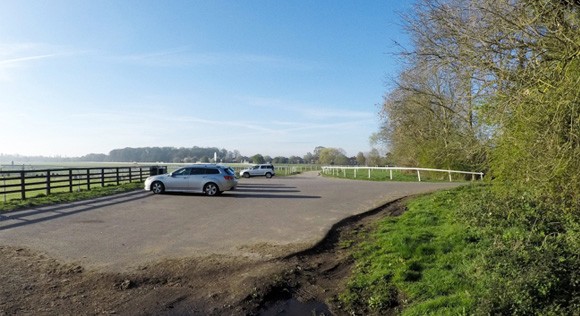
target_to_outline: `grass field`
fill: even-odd
[[[358,170],[351,169],[333,170],[335,172],[325,173],[324,176],[359,180],[376,181],[403,181],[414,182],[418,181],[418,176],[416,171],[389,170],[369,169],[362,168]],[[442,181],[449,182],[449,176],[447,172],[420,171],[421,181],[430,182],[440,182]],[[471,175],[463,175],[455,174],[451,176],[453,182],[458,182],[471,181],[472,179]]]

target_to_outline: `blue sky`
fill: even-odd
[[[152,1],[98,0],[0,1],[0,122],[1,126],[0,153],[10,154],[78,157],[89,153],[107,153],[114,148],[157,146],[191,147],[196,146],[235,149],[248,156],[258,153],[273,156],[303,155],[318,146],[343,148],[350,156],[370,150],[369,137],[379,126],[378,112],[388,77],[394,76],[398,68],[397,61],[390,53],[397,51],[393,41],[406,42],[398,14],[410,8],[407,1]]]

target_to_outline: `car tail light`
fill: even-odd
[[[230,181],[228,180],[233,180],[233,176],[226,175],[225,177],[224,175],[224,179]]]

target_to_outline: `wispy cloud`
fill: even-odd
[[[30,61],[42,59],[44,59],[57,56],[57,54],[45,54],[43,55],[29,56],[13,58],[9,59],[4,59],[0,60],[0,68],[8,66],[11,66],[24,63]]]
[[[335,106],[329,106],[325,105],[300,102],[288,100],[257,97],[243,97],[242,99],[251,106],[267,108],[275,108],[281,111],[283,111],[297,114],[304,118],[314,119],[318,120],[335,118],[354,119],[370,119],[375,117],[374,112],[361,111],[357,111],[341,109]]]
[[[13,77],[14,69],[17,69],[28,66],[37,61],[48,59],[71,54],[71,52],[67,52],[61,48],[56,46],[39,43],[18,43],[4,44],[0,43],[0,80],[5,81],[10,81]]]
[[[88,112],[78,113],[70,115],[71,119],[79,121],[87,119],[98,120],[104,125],[113,124],[121,124],[125,126],[132,123],[126,123],[126,117],[132,117],[134,122],[141,122],[135,125],[143,125],[143,122],[157,122],[158,126],[169,126],[172,128],[182,128],[187,125],[200,127],[200,125],[212,127],[219,126],[220,129],[234,128],[239,131],[240,130],[246,131],[250,130],[260,133],[275,133],[280,131],[277,129],[261,125],[257,122],[236,121],[226,120],[217,120],[209,119],[193,116],[187,116],[183,115],[175,116],[171,115],[159,117],[158,115],[145,113],[141,111],[136,112],[124,111],[102,111],[98,112]],[[192,125],[193,122],[197,125]]]
[[[281,56],[267,55],[247,53],[233,53],[211,52],[202,53],[194,52],[188,47],[179,47],[160,51],[139,53],[110,57],[115,61],[127,63],[131,63],[148,66],[161,67],[177,67],[214,66],[225,66],[248,65],[299,70],[305,70],[317,69],[321,67],[317,62],[302,60]]]
[[[156,122],[159,127],[164,126],[181,129],[185,126],[190,125],[199,128],[202,124],[204,130],[222,130],[227,131],[226,134],[237,134],[241,133],[245,135],[262,135],[266,134],[275,135],[291,134],[301,131],[323,131],[342,130],[360,127],[362,125],[368,125],[373,120],[365,119],[351,119],[338,122],[322,123],[305,123],[302,121],[254,121],[211,119],[194,116],[181,115],[179,116],[160,116],[143,112],[115,111],[101,111],[99,112],[87,112],[72,114],[69,117],[75,121],[83,121],[88,118],[99,121],[102,125],[117,124],[128,124],[125,119],[127,116],[133,118],[132,122],[142,122],[137,125],[142,125],[143,122]]]
[[[69,113],[67,117],[60,117],[68,123],[63,125],[72,130],[81,130],[85,138],[91,138],[102,139],[97,135],[116,135],[112,138],[104,137],[108,142],[105,147],[118,148],[125,146],[174,146],[178,147],[199,146],[216,146],[230,149],[241,148],[249,154],[253,152],[270,153],[270,151],[292,154],[298,154],[317,145],[348,144],[348,139],[353,137],[358,131],[372,124],[372,120],[362,119],[329,120],[321,123],[304,121],[299,119],[293,120],[248,120],[208,116],[185,115],[181,113],[177,115],[171,114],[160,116],[151,111],[146,111],[142,109],[124,110],[92,110],[84,111],[80,109],[75,113]],[[92,127],[81,129],[88,121],[92,121]]]

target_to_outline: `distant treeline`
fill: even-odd
[[[216,147],[199,147],[195,146],[191,148],[159,147],[150,147],[114,149],[108,155],[98,154],[90,154],[79,158],[84,161],[103,161],[126,162],[211,162],[216,154],[218,162],[237,162],[243,160],[244,157],[236,150],[232,152],[225,149],[220,149]]]
[[[220,149],[216,147],[199,147],[195,146],[190,148],[162,147],[149,147],[113,149],[107,154],[92,153],[79,157],[66,157],[56,156],[52,157],[12,155],[0,154],[0,163],[7,164],[11,163],[36,162],[73,162],[77,161],[82,162],[163,162],[168,163],[172,162],[179,163],[210,162],[214,162],[214,157],[217,157],[217,162],[230,163],[253,162],[257,156],[268,161],[279,163],[303,163],[303,159],[297,156],[285,157],[275,157],[263,156],[258,154],[251,157],[244,156],[237,150],[230,151],[225,149]]]
[[[196,146],[191,148],[159,147],[124,148],[111,150],[108,154],[91,153],[80,157],[66,157],[56,156],[52,157],[12,155],[0,154],[0,162],[4,163],[17,162],[35,162],[39,161],[48,162],[72,162],[76,161],[87,162],[200,162],[198,161],[206,162],[213,161],[214,155],[217,155],[218,162],[240,162],[248,158],[242,156],[238,150],[230,151],[213,147],[209,147],[205,148]]]
[[[92,153],[79,157],[64,157],[58,156],[52,157],[12,155],[0,154],[0,164],[17,164],[39,162],[115,162],[194,163],[198,162],[207,163],[211,162],[224,163],[264,163],[269,162],[277,164],[317,164],[340,165],[361,165],[382,166],[390,164],[389,155],[383,156],[374,148],[368,153],[359,152],[356,156],[347,157],[344,149],[319,146],[315,147],[312,153],[308,152],[302,157],[294,155],[289,157],[279,156],[273,157],[258,153],[251,156],[244,156],[237,150],[231,151],[214,147],[199,147],[195,146],[190,148],[162,147],[147,147],[114,149],[107,154]]]

